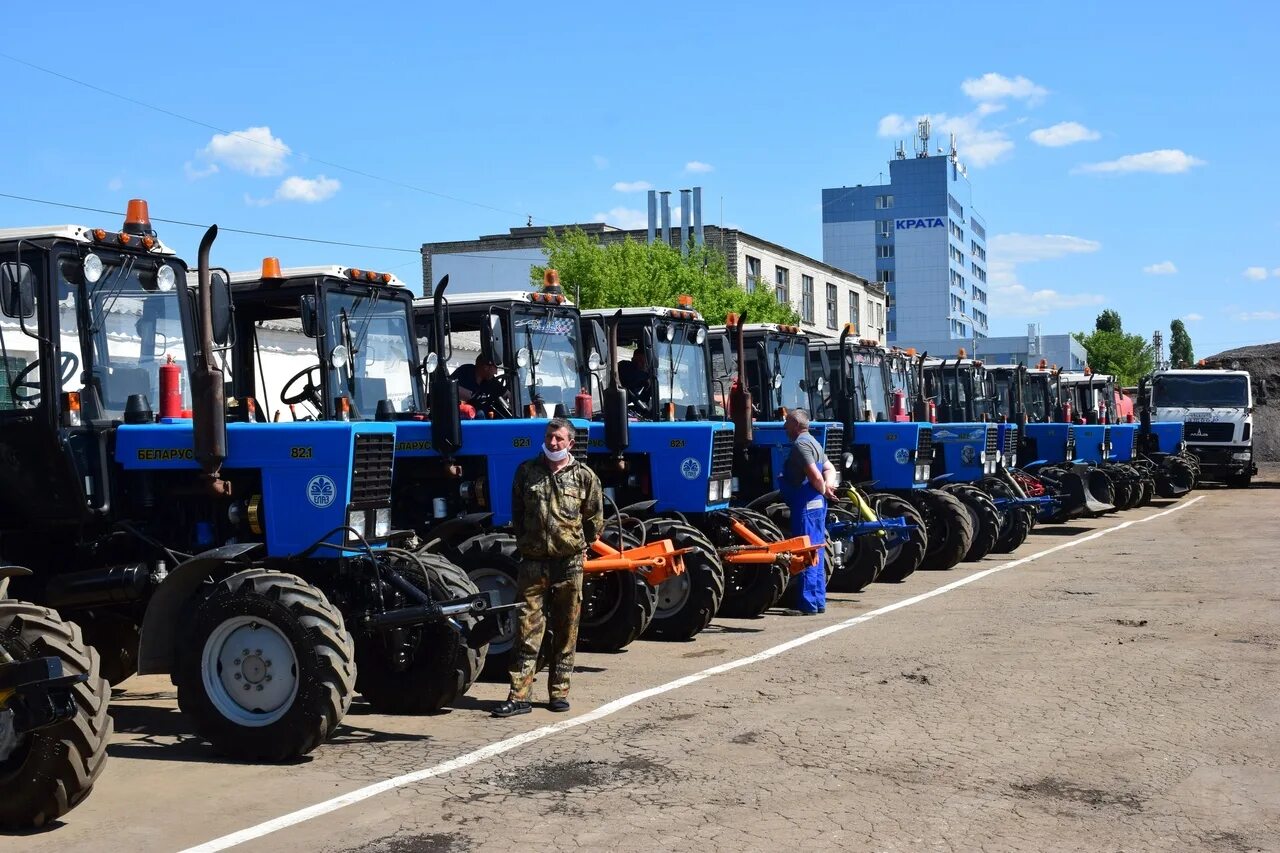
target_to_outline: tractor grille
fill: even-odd
[[[844,433],[843,426],[839,424],[829,424],[826,431],[824,452],[829,459],[836,460],[835,464],[843,457],[844,449]]]
[[[1184,426],[1184,438],[1189,443],[1212,442],[1230,442],[1234,439],[1235,423],[1230,423],[1187,422]]]
[[[354,460],[352,478],[351,502],[353,506],[373,506],[378,507],[390,505],[394,448],[394,436],[389,434],[359,434],[355,437]]]
[[[918,433],[916,451],[916,459],[922,461],[932,460],[933,452],[933,445],[931,428],[927,426],[920,426]]]
[[[1131,457],[1136,457],[1138,454],[1138,434],[1139,430],[1132,430],[1132,439],[1130,453]]]
[[[572,451],[573,458],[584,465],[587,461],[589,444],[589,433],[587,428],[575,428],[574,447]]]
[[[1006,429],[1005,451],[1006,455],[1016,453],[1019,442],[1019,427],[1016,425],[1009,425]]]
[[[732,476],[734,453],[734,431],[716,431],[713,436],[710,475],[711,480],[720,480],[727,479]]]
[[[1069,445],[1074,444],[1075,438],[1074,427],[1069,425],[1067,429],[1066,439],[1066,443]]]
[[[998,429],[988,428],[986,431],[986,442],[985,449],[988,454],[988,458],[994,459],[998,454]]]

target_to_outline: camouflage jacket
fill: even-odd
[[[589,543],[596,539],[603,526],[603,507],[600,481],[594,472],[574,459],[554,475],[540,454],[518,466],[513,483],[512,521],[520,554],[531,558],[568,557],[581,555]]]

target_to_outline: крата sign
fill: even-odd
[[[946,228],[946,220],[942,217],[931,217],[911,218],[895,219],[895,230],[909,230],[933,228],[939,227]]]

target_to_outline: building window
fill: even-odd
[[[802,322],[810,324],[814,323],[815,307],[815,303],[814,280],[812,276],[802,274]]]
[[[851,290],[849,294],[849,323],[853,325],[855,333],[860,330],[860,297],[859,292],[855,290]]]
[[[983,312],[975,310],[973,313],[973,317],[976,323],[982,326],[987,326],[987,316]]]
[[[894,244],[883,244],[878,246],[877,247],[877,256],[880,258],[894,258]]]
[[[949,250],[951,258],[953,261],[961,266],[963,266],[965,262],[965,257],[962,251],[953,245],[949,245]]]
[[[987,295],[984,291],[979,290],[976,286],[973,289],[973,298],[975,302],[979,302],[983,304],[987,304]]]
[[[16,376],[28,365],[26,358],[7,356],[0,359],[0,363],[5,369],[5,375]],[[13,397],[12,387],[9,382],[0,383],[0,410],[11,410],[19,408]],[[40,375],[34,374],[33,379],[38,380]]]
[[[789,277],[789,269],[777,265],[775,268],[775,285],[777,301],[781,304],[790,305]]]
[[[986,257],[985,249],[974,240],[971,240],[971,253],[980,260],[985,261]]]
[[[984,282],[986,282],[986,274],[984,269],[978,266],[976,262],[972,262],[971,265],[971,271],[977,280]]]
[[[975,221],[972,221],[970,226],[976,235],[981,239],[985,241],[986,237],[985,230],[982,225]]]
[[[893,230],[894,220],[890,219],[884,220],[876,220],[876,229],[880,237],[889,237],[893,236]]]
[[[893,195],[880,195],[876,197],[876,209],[889,209],[893,207],[894,198]]]
[[[964,215],[963,207],[959,203],[952,195],[948,194],[948,203],[951,210],[963,221]]]
[[[886,321],[886,332],[891,335],[896,334],[896,319],[891,311]]]
[[[877,270],[877,279],[880,283],[887,284],[894,282],[894,270],[889,269]]]
[[[827,328],[833,330],[838,329],[838,286],[832,283],[826,283],[826,290]]]
[[[962,228],[952,220],[948,220],[950,233],[962,244],[964,243],[965,239],[964,232]]]
[[[748,293],[754,292],[757,283],[760,278],[761,272],[761,262],[759,258],[748,256],[746,258],[747,275],[746,280],[746,288]]]
[[[965,285],[965,279],[960,273],[952,269],[950,272],[952,286],[957,287],[964,291]]]
[[[875,314],[875,325],[877,329],[883,329],[884,325],[884,304],[877,302],[874,304]]]

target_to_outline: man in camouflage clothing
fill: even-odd
[[[519,465],[513,484],[513,526],[522,560],[518,580],[519,619],[508,700],[491,712],[499,718],[531,712],[530,695],[545,631],[549,625],[553,638],[549,652],[549,710],[560,712],[569,711],[568,693],[573,666],[582,596],[583,569],[586,547],[598,537],[603,525],[602,488],[595,473],[573,459],[574,429],[566,419],[552,418],[548,424],[541,454]]]

